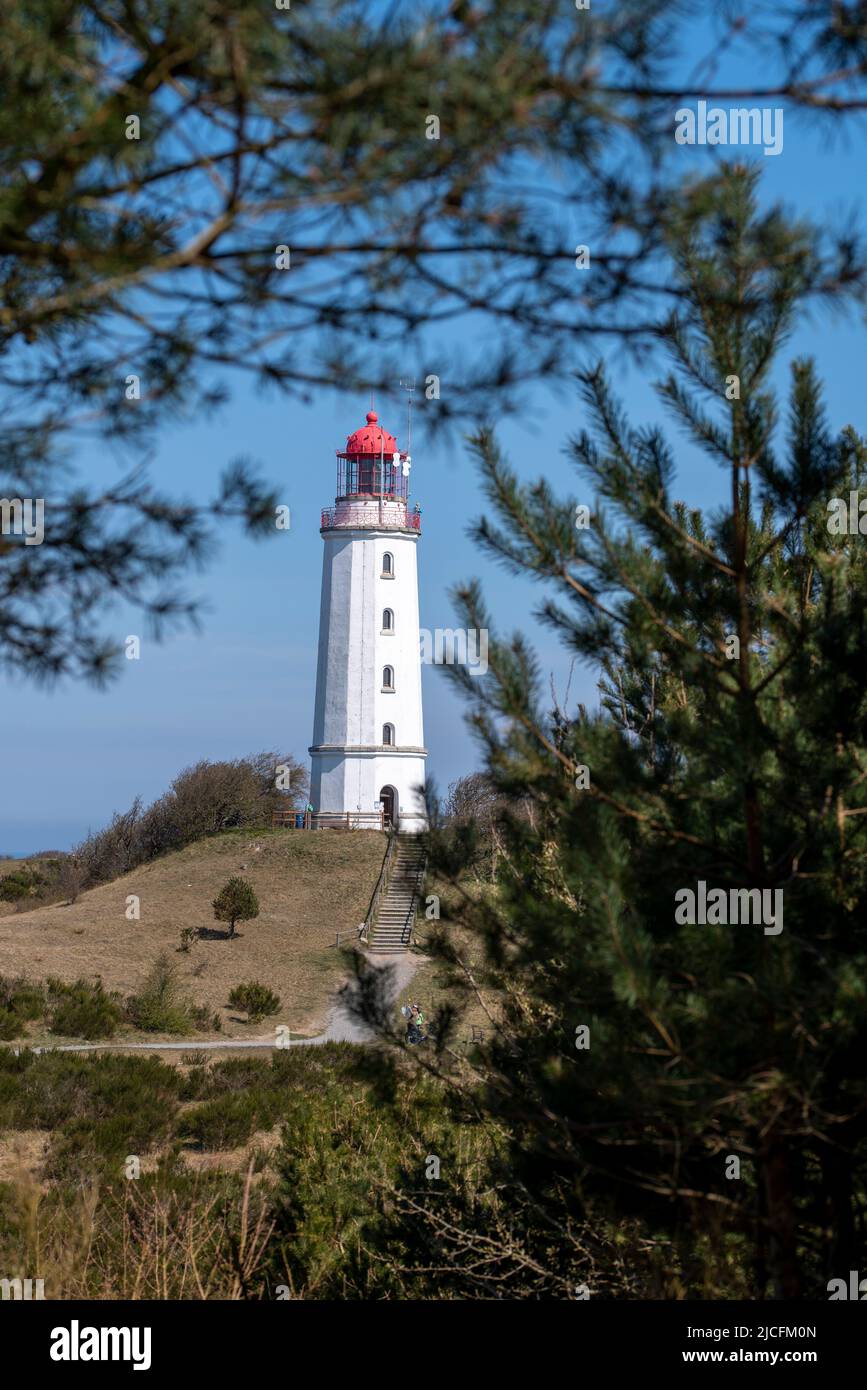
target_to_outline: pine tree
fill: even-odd
[[[226,882],[213,903],[214,915],[216,920],[229,922],[229,939],[234,938],[236,934],[235,927],[236,922],[249,920],[259,916],[259,905],[255,892],[247,880],[234,875]]]
[[[867,1028],[867,748],[865,554],[863,535],[833,532],[834,502],[867,485],[867,448],[853,428],[833,438],[812,363],[792,362],[787,422],[780,422],[770,374],[810,289],[814,258],[810,234],[775,211],[758,213],[754,176],[736,166],[698,188],[670,232],[683,303],[666,330],[674,367],[658,389],[679,424],[727,476],[726,504],[704,514],[673,499],[675,451],[660,429],[630,426],[599,367],[584,373],[580,388],[594,427],[571,440],[571,456],[595,495],[589,527],[575,529],[576,501],[555,498],[547,480],[520,486],[488,430],[474,439],[493,511],[476,526],[479,543],[513,572],[554,586],[537,613],[573,653],[602,665],[600,709],[571,715],[547,708],[537,662],[524,637],[490,641],[488,676],[452,672],[464,691],[494,787],[534,813],[503,817],[497,894],[466,903],[459,916],[484,937],[488,975],[505,1000],[499,1026],[480,1048],[475,1072],[454,1082],[510,1139],[503,1191],[514,1191],[516,1222],[545,1231],[536,1251],[554,1283],[570,1268],[570,1247],[552,1233],[601,1206],[615,1220],[639,1218],[649,1240],[665,1242],[659,1276],[667,1293],[824,1298],[825,1281],[855,1266],[867,1193],[867,1107],[862,1080]],[[699,891],[724,890],[729,920],[684,921],[685,890]],[[492,628],[476,583],[457,593],[467,628]],[[732,903],[746,904],[745,890],[768,894],[762,922],[732,924]],[[460,881],[462,852],[443,836],[435,855],[441,871]]]

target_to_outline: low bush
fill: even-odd
[[[27,866],[23,866],[0,878],[0,900],[10,902],[16,902],[22,899],[36,896],[45,883],[45,878]]]
[[[127,1000],[126,1011],[128,1019],[137,1028],[143,1031],[178,1034],[190,1031],[195,1026],[190,1004],[181,996],[176,968],[164,951],[157,958],[140,992]]]
[[[14,1039],[20,1035],[22,1028],[22,1020],[15,1012],[5,1007],[0,1007],[0,1040],[6,1041]]]
[[[140,1157],[171,1137],[174,1117],[161,1096],[144,1093],[131,1105],[117,1113],[94,1120],[86,1116],[71,1122],[55,1133],[44,1169],[46,1177],[79,1183],[101,1176],[123,1177],[123,1166],[128,1156]]]
[[[205,1150],[221,1150],[237,1148],[245,1144],[256,1129],[269,1127],[278,1117],[278,1101],[271,1093],[254,1090],[227,1094],[206,1102],[184,1116],[181,1122],[181,1135],[198,1148]]]
[[[350,1085],[359,1071],[358,1046],[347,1042],[330,1042],[322,1045],[295,1047],[275,1050],[271,1056],[271,1070],[277,1087],[290,1087],[294,1090],[315,1093],[326,1085],[343,1081]],[[383,1059],[378,1057],[375,1064],[377,1074],[384,1077],[390,1074]]]
[[[249,1057],[241,1057],[227,1059],[216,1063],[208,1072],[205,1096],[209,1098],[250,1089],[268,1089],[274,1087],[274,1077],[269,1061],[261,1058]]]
[[[211,1013],[207,1006],[191,1006],[191,1020],[196,1029],[204,1032],[211,1031],[222,1032],[222,1019],[219,1013]]]
[[[74,1077],[78,1094],[74,1109],[70,1109],[62,1126],[55,1133],[45,1168],[45,1176],[78,1183],[99,1175],[121,1177],[124,1162],[129,1155],[142,1156],[171,1139],[176,1123],[179,1087],[177,1073],[156,1059],[107,1055],[93,1059],[85,1059],[85,1068]]]
[[[101,981],[92,982],[81,978],[70,986],[54,979],[48,982],[50,1000],[48,1019],[50,1031],[59,1035],[93,1040],[112,1037],[123,1016],[118,996],[106,992]]]
[[[46,1002],[45,990],[39,985],[22,978],[8,979],[0,976],[0,1040],[10,1040],[23,1035],[25,1021],[41,1018],[45,1012]]]
[[[8,983],[0,982],[0,1003],[4,1007],[11,1009],[20,1019],[35,1020],[43,1016],[46,1006],[46,996],[43,987],[38,984],[21,979]]]
[[[208,1085],[208,1073],[206,1064],[202,1063],[191,1066],[189,1071],[184,1074],[180,1073],[180,1082],[179,1097],[182,1102],[187,1102],[201,1100],[206,1098]]]
[[[258,982],[253,981],[240,984],[231,991],[228,1001],[230,1007],[245,1011],[248,1016],[248,1022],[252,1023],[277,1013],[281,1005],[281,999],[266,986]]]
[[[107,1054],[92,1056],[55,1052],[38,1054],[23,1050],[18,1057],[8,1050],[0,1050],[0,1129],[40,1129],[60,1131],[69,1126],[93,1126],[118,1115],[126,1118],[127,1127],[144,1144],[150,1127],[163,1117],[168,1124],[176,1109],[181,1080],[173,1069],[154,1058]]]

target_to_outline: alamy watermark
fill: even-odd
[[[420,629],[420,656],[423,664],[442,664],[466,666],[471,675],[484,675],[488,669],[488,629],[471,630],[436,629],[433,635],[429,629]]]
[[[857,1301],[867,1301],[867,1278],[861,1279],[858,1270],[849,1270],[848,1282],[842,1278],[832,1278],[826,1285],[830,1301],[850,1300]]]
[[[40,545],[44,539],[44,499],[0,498],[0,534],[24,536],[25,545]]]
[[[699,100],[696,110],[680,107],[675,113],[675,141],[682,145],[762,145],[764,156],[777,156],[783,150],[783,123],[784,113],[782,108],[732,108],[708,107],[707,101]]]
[[[133,1371],[146,1370],[151,1367],[151,1345],[152,1335],[150,1327],[83,1326],[74,1318],[68,1327],[58,1326],[52,1329],[49,1356],[54,1361],[116,1361],[132,1362]]]
[[[44,1279],[39,1279],[14,1277],[0,1279],[0,1300],[27,1301],[41,1301],[45,1299],[44,1286]]]
[[[867,497],[861,498],[859,492],[854,490],[849,493],[848,502],[843,498],[833,498],[827,504],[827,512],[826,525],[830,535],[867,535]]]
[[[709,890],[705,881],[698,880],[697,890],[680,889],[675,892],[675,922],[680,925],[763,925],[765,935],[777,935],[783,931],[783,889],[731,889],[713,888]]]

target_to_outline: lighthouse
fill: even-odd
[[[417,569],[420,510],[409,506],[410,455],[400,451],[396,438],[380,425],[375,411],[368,412],[366,425],[349,436],[344,450],[337,452],[337,493],[334,506],[322,510],[321,533],[324,544],[315,707],[311,761],[311,803],[321,825],[333,814],[358,827],[383,824],[402,833],[418,833],[428,827],[424,797],[426,751],[423,734]]]

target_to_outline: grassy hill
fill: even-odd
[[[100,976],[106,988],[129,996],[139,990],[159,952],[168,951],[177,966],[182,988],[193,1003],[221,1015],[223,1036],[264,1035],[277,1021],[303,1033],[314,1033],[325,1025],[331,994],[347,972],[344,955],[334,947],[335,932],[351,930],[363,920],[382,864],[386,838],[374,831],[300,833],[282,830],[224,832],[142,866],[119,879],[86,892],[72,905],[58,903],[0,917],[0,974],[40,980],[52,975],[66,982]],[[213,920],[212,901],[228,877],[241,874],[250,881],[259,899],[260,917],[239,925],[236,940],[222,939],[225,926]],[[255,978],[279,994],[283,1005],[277,1018],[250,1028],[226,1002],[232,986]],[[183,927],[205,928],[213,935],[195,942],[187,954],[177,951]],[[135,894],[140,898],[141,920],[126,920],[127,896]]]

